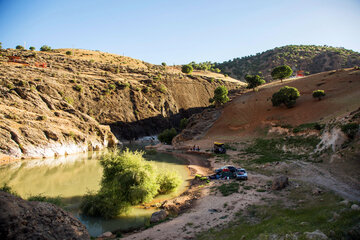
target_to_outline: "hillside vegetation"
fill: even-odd
[[[285,64],[290,66],[294,71],[303,70],[306,75],[333,70],[352,67],[360,65],[360,53],[342,48],[326,46],[304,45],[288,45],[252,55],[240,58],[235,58],[231,60],[216,64],[217,68],[221,69],[222,73],[227,74],[231,76],[244,81],[246,74],[258,74],[263,76],[266,81],[272,81],[271,74],[270,74],[273,68]]]

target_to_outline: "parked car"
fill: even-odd
[[[225,165],[227,166],[224,166],[215,170],[215,173],[220,173],[224,171],[236,172],[238,169],[236,167],[229,165]]]
[[[235,171],[236,177],[236,179],[239,180],[247,180],[248,178],[246,170],[242,168],[238,169],[237,169],[236,173]]]

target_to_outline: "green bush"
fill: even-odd
[[[166,194],[171,192],[175,190],[181,183],[181,179],[178,173],[174,171],[170,171],[168,170],[163,172],[157,176],[157,182],[159,185],[160,186],[158,191],[160,195],[161,194]]]
[[[356,135],[358,131],[359,127],[359,124],[355,123],[348,123],[346,124],[345,124],[341,126],[341,130],[351,139],[353,139]]]
[[[193,67],[190,65],[183,65],[182,68],[182,72],[186,74],[191,74],[193,71]]]
[[[282,83],[282,80],[287,78],[291,76],[293,72],[291,68],[290,67],[286,65],[283,65],[281,66],[276,67],[272,70],[271,75],[274,80],[279,79],[280,79]]]
[[[164,62],[160,63],[162,64],[162,66],[166,67],[168,65]]]
[[[215,102],[216,105],[220,105],[225,103],[229,101],[228,95],[228,91],[226,87],[222,85],[222,86],[217,87],[214,91],[214,97],[209,99],[209,101],[210,103]]]
[[[172,143],[172,139],[177,135],[177,132],[175,128],[170,128],[172,129],[167,129],[163,131],[163,132],[158,135],[158,137],[159,141],[167,144],[171,144]]]
[[[40,51],[51,51],[52,50],[50,46],[44,45],[40,48]]]
[[[18,194],[13,190],[12,189],[9,185],[6,184],[8,183],[4,183],[4,184],[1,188],[0,186],[0,191],[2,191],[6,192],[15,196],[18,196]]]
[[[188,119],[186,118],[184,118],[180,120],[180,127],[179,125],[180,129],[185,129],[188,124]]]
[[[159,88],[159,91],[162,93],[166,93],[167,91],[166,87],[162,84],[161,84]]]
[[[265,80],[263,79],[258,75],[251,75],[247,74],[245,77],[245,79],[248,83],[247,89],[248,88],[252,88],[254,92],[255,90],[255,88],[265,83]]]
[[[34,51],[35,49],[35,47],[31,46],[30,45],[29,50]]]
[[[58,206],[63,206],[62,201],[61,203],[61,199],[58,195],[58,197],[50,197],[44,196],[40,194],[41,195],[37,195],[31,196],[26,200],[31,201],[46,202],[51,203]]]
[[[117,87],[113,84],[109,84],[108,86],[110,90],[115,90],[116,88]]]
[[[143,157],[143,152],[132,152],[127,149],[123,152],[115,151],[111,152],[103,156],[100,161],[103,168],[103,177],[101,183],[101,187],[98,193],[94,194],[90,193],[85,196],[80,207],[84,214],[92,216],[102,216],[108,218],[116,216],[120,213],[127,211],[130,206],[150,201],[160,192],[167,192],[178,186],[179,178],[175,173],[165,174],[167,177],[161,177],[157,174],[163,174],[163,172],[156,171],[156,166],[147,161]]]
[[[72,51],[66,51],[66,55],[72,55]]]
[[[16,48],[18,50],[24,50],[24,47],[21,45],[17,45]]]
[[[73,85],[73,89],[79,92],[81,92],[83,88],[82,85],[75,85],[74,87]]]
[[[319,101],[322,100],[320,99],[326,95],[324,90],[317,90],[313,91],[313,95],[312,93],[313,98],[318,98]]]
[[[74,101],[71,97],[64,97],[64,100],[71,105],[75,102]]]
[[[296,100],[300,95],[299,91],[295,88],[294,87],[284,86],[277,92],[273,94],[271,99],[273,106],[279,106],[282,104],[283,104],[289,108],[293,107],[295,105],[296,101]]]

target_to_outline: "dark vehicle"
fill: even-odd
[[[223,143],[215,142],[214,143],[214,153],[220,154],[224,154],[226,153],[226,149]]]

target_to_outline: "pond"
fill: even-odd
[[[89,191],[97,191],[100,187],[100,183],[102,175],[102,168],[99,162],[101,155],[107,151],[93,152],[66,156],[50,159],[26,160],[20,161],[5,165],[0,166],[0,186],[6,183],[23,198],[26,199],[31,196],[40,195],[54,197],[60,196],[62,201],[65,205],[65,209],[73,213],[88,229],[91,236],[97,236],[106,231],[125,230],[143,226],[148,223],[151,215],[156,209],[152,208],[146,209],[140,206],[135,206],[127,213],[121,215],[114,219],[107,220],[101,218],[89,217],[81,215],[79,211],[79,206],[81,201],[81,197]],[[177,190],[167,195],[163,195],[157,196],[151,204],[180,195],[188,186],[190,178],[190,174],[184,159],[165,153],[157,153],[152,155],[143,155],[148,160],[153,161],[159,172],[163,169],[175,170],[179,173],[183,181]],[[132,146],[132,150],[140,148],[137,146]]]

